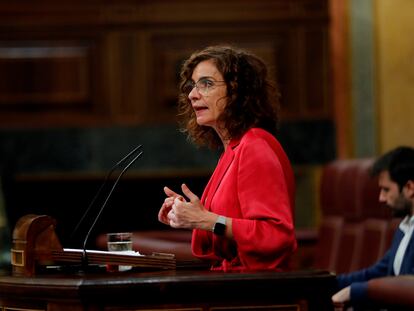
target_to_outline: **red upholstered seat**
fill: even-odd
[[[360,250],[364,253],[360,255],[359,262],[357,269],[365,268],[373,264],[381,257],[382,257],[386,250],[386,243],[388,227],[390,220],[370,218],[363,221],[362,249]]]
[[[371,302],[375,303],[375,305],[381,306],[381,310],[397,310],[401,311],[406,310],[414,310],[414,276],[410,275],[405,275],[401,276],[396,276],[379,278],[368,281],[368,296]]]
[[[315,253],[315,267],[327,269],[333,272],[342,273],[356,270],[370,265],[379,259],[384,253],[389,245],[396,225],[392,225],[390,211],[378,203],[379,191],[377,178],[370,176],[370,170],[374,159],[367,159],[346,159],[336,160],[323,167],[320,184],[320,196],[321,218],[318,235],[318,240]]]
[[[316,248],[315,261],[315,268],[325,269],[331,271],[335,271],[336,262],[338,257],[338,253],[340,245],[340,242],[344,220],[343,217],[337,216],[325,216],[320,225],[318,235],[318,243]]]
[[[340,187],[340,180],[342,175],[346,168],[346,162],[338,160],[328,164],[323,168],[322,173],[320,184],[320,204],[323,215],[324,216],[330,215],[343,216],[342,214],[341,205],[339,204],[340,200],[341,191],[343,191]]]
[[[358,269],[360,261],[361,251],[363,238],[363,227],[361,223],[345,223],[342,228],[342,230],[339,241],[338,252],[338,256],[333,269],[330,271],[334,271],[337,273],[344,273]]]

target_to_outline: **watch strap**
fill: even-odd
[[[212,230],[214,234],[221,236],[222,236],[225,234],[226,226],[226,217],[219,215],[214,225]]]

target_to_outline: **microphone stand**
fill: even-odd
[[[81,265],[84,271],[86,271],[88,267],[89,263],[86,248],[87,243],[90,235],[93,229],[102,213],[108,202],[113,192],[119,181],[123,175],[129,168],[143,153],[143,151],[140,151],[122,170],[118,176],[106,198],[92,224],[88,231],[83,243],[83,249],[81,261]],[[127,155],[117,163],[114,166],[107,175],[105,179],[97,193],[75,229],[74,232],[77,230],[80,224],[83,220],[86,214],[87,214],[101,192],[104,186],[107,182],[110,176],[116,168],[126,160],[132,156],[138,149],[142,147],[142,145],[139,145]]]
[[[109,179],[109,178],[116,169],[124,162],[133,155],[136,151],[142,147],[142,145],[139,145],[136,147],[120,160],[113,166],[107,174],[99,189],[90,203],[88,207],[77,224],[70,236],[70,239],[72,239],[79,228],[81,224],[84,220],[86,216],[89,212],[97,199],[100,195],[104,187],[107,183]]]
[[[97,221],[102,213],[107,203],[120,179],[123,175],[129,168],[143,153],[142,151],[130,161],[127,166],[123,169],[114,183],[108,195],[107,195],[103,205],[101,207],[95,219],[88,232],[86,236],[83,244],[82,263],[83,268],[86,269],[88,265],[88,261],[86,249],[86,245],[93,228],[97,222]]]

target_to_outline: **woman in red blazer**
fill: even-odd
[[[181,185],[184,196],[165,187],[166,198],[159,212],[159,220],[172,227],[193,229],[192,248],[194,256],[211,261],[211,269],[228,271],[237,270],[282,270],[288,268],[290,257],[297,247],[294,232],[294,178],[289,160],[275,136],[277,127],[279,102],[276,86],[269,81],[265,64],[258,58],[250,53],[225,46],[212,46],[193,54],[184,64],[182,69],[179,102],[179,114],[182,118],[183,129],[197,145],[207,145],[213,148],[224,148],[216,168],[200,200],[185,184]]]

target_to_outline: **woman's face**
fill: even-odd
[[[223,111],[227,103],[227,88],[222,75],[215,65],[213,60],[207,60],[201,62],[195,67],[191,78],[195,84],[189,93],[188,97],[195,112],[197,124],[203,126],[208,126],[212,127],[217,131],[221,131],[217,121],[220,115]]]

